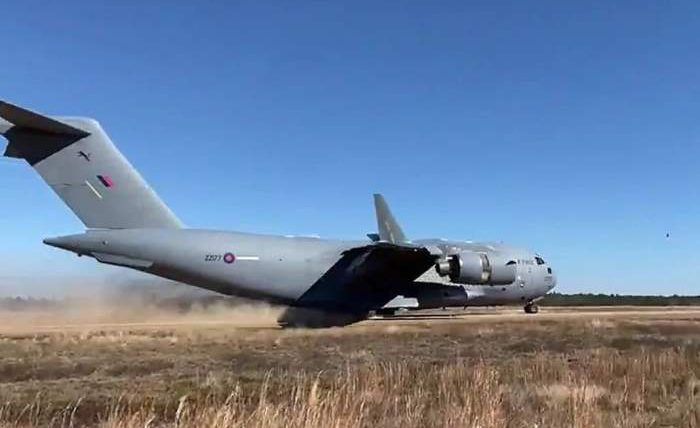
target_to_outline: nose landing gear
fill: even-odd
[[[533,302],[530,302],[524,306],[524,312],[527,314],[535,314],[539,312],[539,306]]]

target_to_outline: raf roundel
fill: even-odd
[[[235,256],[234,254],[229,252],[229,253],[224,254],[223,259],[224,262],[228,264],[232,264],[235,260]]]

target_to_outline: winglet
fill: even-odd
[[[374,194],[374,201],[377,220],[379,237],[383,241],[393,243],[395,244],[408,242],[405,235],[400,226],[392,214],[387,202],[381,194]]]

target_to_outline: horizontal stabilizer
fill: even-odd
[[[0,101],[0,117],[11,124],[16,128],[20,128],[37,132],[51,134],[73,136],[83,138],[91,134],[85,131],[66,124],[56,120],[22,108],[6,102]]]
[[[0,132],[9,142],[3,156],[13,158],[24,159],[33,165],[72,144],[90,135],[90,132],[78,128],[6,102],[0,101]]]

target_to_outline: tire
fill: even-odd
[[[538,305],[534,304],[529,304],[524,307],[524,309],[525,313],[530,314],[536,314],[539,312],[539,308]]]

